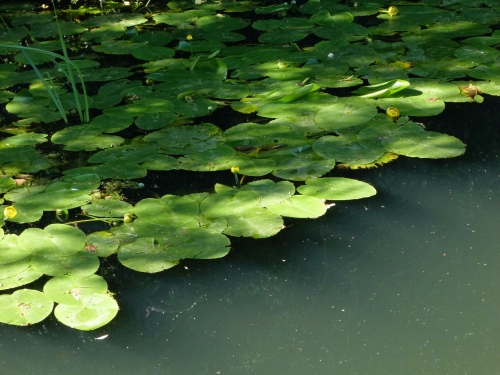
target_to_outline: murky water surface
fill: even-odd
[[[264,240],[233,240],[234,250],[224,259],[212,261],[194,261],[160,274],[151,275],[139,274],[119,266],[106,277],[121,307],[120,313],[111,324],[94,332],[79,332],[60,325],[53,319],[31,327],[0,326],[0,371],[2,375],[172,374],[179,375],[256,373],[261,375],[400,374],[498,374],[498,357],[500,353],[499,245],[500,235],[499,203],[500,165],[495,149],[498,138],[491,118],[490,133],[471,140],[467,156],[451,160],[421,160],[403,159],[379,169],[355,173],[351,176],[371,183],[379,190],[376,197],[355,202],[340,202],[322,219],[287,221],[289,227],[277,236]],[[471,126],[469,133],[478,134],[482,132]],[[449,127],[438,131],[452,132]]]

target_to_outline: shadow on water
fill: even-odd
[[[500,325],[498,291],[499,249],[498,190],[500,171],[497,154],[499,140],[495,105],[481,107],[481,120],[478,124],[478,107],[449,105],[445,113],[425,123],[429,129],[456,135],[469,144],[466,156],[450,160],[420,160],[403,158],[380,169],[348,172],[355,177],[371,183],[377,188],[378,196],[360,201],[340,202],[323,217],[316,220],[287,220],[288,228],[272,238],[263,240],[232,239],[233,249],[227,257],[214,261],[188,261],[167,272],[151,275],[140,274],[109,262],[105,276],[121,307],[120,313],[111,324],[93,332],[77,332],[61,325],[53,318],[31,327],[0,326],[0,372],[6,375],[53,374],[237,374],[258,373],[264,375],[289,374],[409,374],[492,374],[498,371],[497,359],[500,345]]]

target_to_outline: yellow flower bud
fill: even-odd
[[[239,168],[238,166],[235,166],[231,167],[231,172],[233,173],[237,173],[239,172]]]
[[[386,114],[394,121],[395,121],[400,117],[400,113],[398,109],[394,107],[388,107],[386,111]]]
[[[388,9],[388,13],[390,17],[397,15],[398,13],[398,8],[394,6],[390,6]]]
[[[17,210],[12,206],[9,206],[4,209],[4,218],[9,219],[10,219],[14,218],[17,214]]]
[[[186,37],[186,40],[191,41],[193,39],[192,35],[188,34]]]

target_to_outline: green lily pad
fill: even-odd
[[[204,215],[212,218],[223,217],[242,214],[244,212],[248,209],[256,206],[260,201],[260,197],[255,191],[242,191],[235,189],[231,189],[213,194],[203,200],[200,206],[201,210]]]
[[[142,166],[123,159],[115,159],[102,164],[94,168],[94,172],[102,179],[122,179],[126,180],[140,178],[147,176],[147,170]]]
[[[138,202],[134,209],[134,211],[137,217],[149,223],[153,224],[176,225],[180,226],[193,220],[199,214],[199,205],[195,202],[187,198],[173,195],[166,195],[158,199],[147,198]]]
[[[117,252],[120,242],[111,232],[105,231],[99,231],[91,233],[87,237],[86,248],[87,250],[95,253],[99,257],[107,257]]]
[[[164,247],[156,245],[153,238],[140,238],[130,244],[121,247],[118,253],[118,259],[124,266],[140,272],[151,273],[160,272],[173,267],[179,263],[179,260],[166,252]]]
[[[179,161],[175,158],[168,155],[158,154],[153,157],[140,164],[140,165],[148,170],[160,170],[165,171],[175,169],[177,169],[179,165]]]
[[[32,259],[31,264],[34,269],[47,275],[54,276],[62,276],[66,275],[74,277],[86,277],[96,272],[100,264],[96,255],[88,251],[82,250],[70,255],[47,255],[35,254]]]
[[[37,323],[43,320],[52,312],[53,306],[53,302],[41,292],[35,290],[23,289],[15,292],[11,295],[0,295],[0,321],[4,323],[20,326],[24,326]]]
[[[89,215],[101,217],[123,217],[126,213],[133,214],[133,206],[126,202],[115,199],[101,199],[99,200],[94,200],[91,204],[82,206],[81,209],[87,212]]]
[[[283,227],[283,221],[280,215],[271,212],[264,208],[258,207],[254,207],[246,210],[240,215],[227,218],[227,227],[223,233],[230,236],[241,237],[265,238],[270,237],[278,233]]]
[[[382,148],[379,147],[374,149],[370,148],[366,148],[359,144],[357,140],[357,135],[351,134],[347,134],[336,137],[334,136],[323,136],[312,145],[314,152],[326,159],[333,159],[339,162],[349,164],[353,163],[360,164],[369,164],[381,157],[386,151]]]
[[[377,99],[377,103],[381,108],[385,110],[390,107],[395,107],[403,114],[409,116],[416,116],[421,117],[430,116],[434,116],[445,110],[445,102],[441,100],[435,100],[436,98],[421,96],[417,97],[409,97],[407,98],[401,97]]]
[[[338,25],[340,26],[344,24],[354,22],[354,17],[351,13],[347,12],[342,12],[332,15],[326,10],[322,10],[312,15],[310,19],[313,22],[320,25]]]
[[[94,330],[103,326],[110,322],[115,317],[118,312],[119,308],[115,299],[106,294],[101,294],[96,293],[82,298],[82,301],[81,305],[73,305],[59,304],[54,311],[55,317],[62,323],[72,328],[85,331]]]
[[[372,196],[376,194],[376,190],[370,185],[364,182],[352,179],[336,177],[325,177],[306,181],[306,185],[301,186],[297,189],[301,194],[327,200],[350,200],[364,198]]]
[[[326,207],[323,201],[317,198],[301,195],[294,195],[286,200],[276,204],[267,207],[268,210],[278,215],[296,218],[316,218],[325,214],[326,212]]]
[[[377,110],[374,103],[367,101],[360,101],[347,99],[321,109],[316,115],[314,119],[315,123],[322,129],[330,131],[335,131],[341,134],[346,130],[360,125],[372,119],[377,114]]]
[[[83,249],[86,238],[85,234],[79,229],[71,226],[60,224],[52,224],[47,226],[44,230],[37,228],[28,228],[21,233],[18,239],[18,246],[28,252],[37,254],[41,256],[69,256],[74,254]]]
[[[0,271],[0,280],[9,278],[19,274],[29,268],[31,264],[31,257],[30,256],[13,262],[1,264]]]
[[[87,277],[79,278],[67,276],[61,276],[50,279],[44,286],[43,291],[46,296],[55,302],[68,305],[82,305],[84,298],[95,293],[103,294],[108,290],[107,282],[101,277],[95,274]]]
[[[290,153],[283,155],[277,155],[273,157],[276,161],[276,167],[272,173],[275,176],[284,179],[295,181],[301,181],[309,179],[321,177],[335,167],[336,161],[334,158],[325,158],[309,150],[304,152]]]
[[[295,188],[294,184],[288,181],[280,181],[276,183],[274,181],[267,179],[260,180],[254,181],[242,186],[239,191],[252,191],[257,193],[261,197],[260,201],[257,205],[257,207],[266,207],[270,205],[275,204],[287,199],[295,193]]]
[[[399,79],[395,79],[387,82],[381,83],[374,85],[364,86],[352,92],[366,98],[381,98],[389,96],[394,94],[410,86],[410,83],[407,81]]]
[[[20,286],[28,284],[38,279],[44,274],[36,270],[31,266],[17,274],[10,277],[4,279],[0,279],[0,290],[5,290],[19,287]]]
[[[410,157],[427,158],[448,158],[462,155],[465,151],[465,145],[458,139],[448,135],[435,132],[425,131],[420,125],[410,122],[400,127],[396,132],[386,137],[382,142],[384,146],[388,151],[403,155]]]
[[[0,264],[6,264],[22,260],[23,259],[32,254],[31,250],[19,246],[18,243],[19,238],[15,235],[11,234],[6,234],[0,241]]]

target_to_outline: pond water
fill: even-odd
[[[272,238],[261,240],[232,240],[233,249],[227,257],[213,261],[190,261],[169,271],[153,275],[141,274],[117,265],[106,278],[121,307],[119,314],[109,325],[93,332],[80,332],[64,326],[52,318],[31,327],[0,326],[0,371],[2,375],[59,374],[238,374],[257,373],[263,375],[290,374],[497,374],[500,349],[500,301],[498,297],[499,244],[498,188],[500,176],[496,105],[448,105],[444,114],[433,118],[426,124],[429,128],[458,136],[468,144],[468,151],[464,157],[446,160],[423,160],[403,158],[379,169],[349,173],[374,185],[379,193],[373,198],[345,203],[340,202],[321,219],[287,221],[288,228]]]

